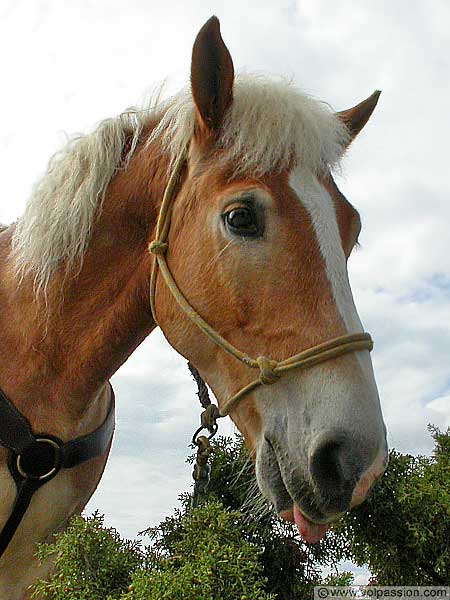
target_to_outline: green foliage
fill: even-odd
[[[129,594],[123,597],[132,600],[160,600],[164,599],[197,600],[270,600],[274,598],[264,590],[266,584],[259,558],[261,551],[258,547],[242,539],[241,532],[243,521],[241,513],[224,509],[220,503],[213,502],[184,514],[178,513],[178,519],[169,518],[157,528],[148,531],[153,539],[152,552],[153,570],[139,571],[135,573]],[[177,534],[169,536],[173,543],[167,544],[167,534],[171,531]]]
[[[99,514],[87,519],[76,517],[67,531],[57,535],[54,544],[41,546],[39,553],[43,559],[53,557],[55,568],[47,583],[40,581],[35,587],[35,597],[51,600],[295,600],[312,597],[313,585],[348,585],[352,583],[352,573],[339,572],[337,566],[339,559],[350,559],[360,565],[369,565],[376,583],[388,585],[449,584],[450,573],[450,429],[446,433],[430,428],[436,444],[433,457],[415,457],[392,451],[388,470],[367,501],[347,515],[316,545],[307,545],[299,537],[295,526],[280,520],[261,498],[255,483],[253,464],[240,438],[219,438],[214,444],[211,482],[203,504],[194,510],[190,509],[190,494],[180,495],[181,507],[159,525],[143,532],[149,539],[149,547],[143,550],[140,544],[122,540],[115,530],[105,528]],[[322,578],[323,566],[331,567],[331,574]]]
[[[323,584],[324,585],[336,587],[339,586],[351,586],[354,582],[354,577],[353,573],[349,572],[340,572],[336,570],[336,572],[330,574],[324,579]]]
[[[433,457],[403,455],[391,450],[389,466],[381,481],[374,489],[368,500],[358,508],[347,514],[341,523],[336,526],[336,534],[343,550],[342,555],[361,565],[367,564],[374,575],[373,582],[382,585],[449,585],[450,578],[450,429],[445,433],[430,427],[436,445]]]
[[[43,560],[51,557],[56,561],[53,573],[47,582],[41,581],[36,584],[33,597],[51,600],[115,600],[121,597],[122,592],[127,589],[131,581],[130,574],[139,566],[144,564],[144,558],[138,543],[122,540],[116,530],[105,528],[103,524],[103,517],[96,513],[90,518],[74,517],[67,532],[57,534],[55,544],[44,544],[39,547],[38,556]]]
[[[148,531],[153,542],[146,552],[142,551],[139,544],[121,540],[116,530],[103,528],[103,518],[96,515],[87,519],[76,517],[66,532],[58,535],[54,544],[41,546],[39,554],[43,560],[53,555],[55,559],[55,568],[48,582],[40,581],[35,587],[34,596],[48,600],[166,600],[274,600],[273,596],[265,591],[266,581],[263,575],[263,568],[259,561],[260,548],[241,539],[242,516],[239,512],[227,510],[219,503],[211,503],[195,510],[166,519],[160,526]],[[166,536],[172,529],[172,543],[168,544]]]

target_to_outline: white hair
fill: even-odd
[[[301,165],[315,173],[321,172],[328,167],[336,167],[349,140],[349,131],[328,105],[303,93],[285,79],[272,79],[255,75],[241,75],[235,78],[233,102],[224,119],[218,146],[224,150],[222,160],[232,163],[236,174],[248,172],[258,175],[290,166]],[[195,110],[190,89],[186,88],[166,103],[161,120],[150,136],[148,142],[161,138],[171,156],[173,163],[190,140],[194,132]]]
[[[12,254],[18,276],[32,274],[36,291],[45,290],[54,271],[63,264],[67,273],[76,266],[80,266],[91,236],[91,232],[108,186],[118,167],[126,168],[138,144],[143,128],[150,119],[159,119],[159,123],[150,134],[147,145],[159,139],[173,163],[183,148],[187,146],[194,132],[195,108],[190,90],[187,86],[180,93],[162,102],[157,101],[142,110],[130,109],[116,118],[104,120],[92,133],[73,137],[63,149],[52,157],[45,174],[35,187],[23,215],[18,222],[13,235]],[[235,80],[233,102],[225,117],[219,142],[222,159],[233,163],[235,173],[251,172],[258,175],[293,164],[302,165],[315,173],[338,164],[348,140],[348,131],[328,106],[302,93],[289,82],[251,75],[240,75]],[[124,146],[129,137],[127,156],[123,160]]]

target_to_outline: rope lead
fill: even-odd
[[[192,476],[194,481],[194,490],[191,499],[191,507],[196,508],[204,498],[210,481],[211,468],[208,462],[213,450],[210,443],[210,439],[217,433],[218,429],[217,419],[221,417],[217,406],[211,402],[207,386],[196,368],[188,361],[188,367],[197,385],[198,390],[197,394],[204,410],[201,414],[201,425],[195,432],[192,439],[192,444],[197,447],[197,452]],[[207,430],[210,436],[199,435],[202,430]]]

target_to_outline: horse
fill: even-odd
[[[190,85],[173,97],[101,122],[94,132],[74,139],[50,161],[47,172],[35,187],[21,219],[0,233],[0,303],[1,307],[0,384],[2,395],[0,434],[0,528],[4,528],[23,492],[26,506],[0,560],[0,598],[13,600],[29,597],[29,585],[49,572],[52,563],[40,564],[35,557],[36,545],[64,529],[71,515],[81,512],[100,481],[111,445],[114,397],[108,380],[158,324],[173,348],[193,363],[216,396],[221,414],[228,414],[242,434],[255,463],[256,480],[263,495],[282,518],[295,523],[306,542],[318,542],[333,521],[364,499],[387,465],[386,432],[370,357],[371,338],[363,329],[354,305],[346,265],[361,229],[360,215],[340,192],[332,176],[346,150],[372,114],[380,92],[352,108],[338,113],[281,79],[235,74],[232,58],[222,38],[218,18],[212,17],[202,27],[193,44]]]

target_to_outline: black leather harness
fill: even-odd
[[[110,385],[111,394],[110,405],[107,416],[101,425],[92,432],[68,442],[64,442],[55,436],[47,434],[34,434],[29,423],[0,389],[0,444],[9,450],[8,467],[17,487],[17,493],[12,512],[0,534],[0,557],[3,555],[18,527],[29,505],[34,493],[42,486],[55,477],[62,468],[67,469],[77,466],[104,453],[111,442],[115,424],[114,411],[114,392]]]

